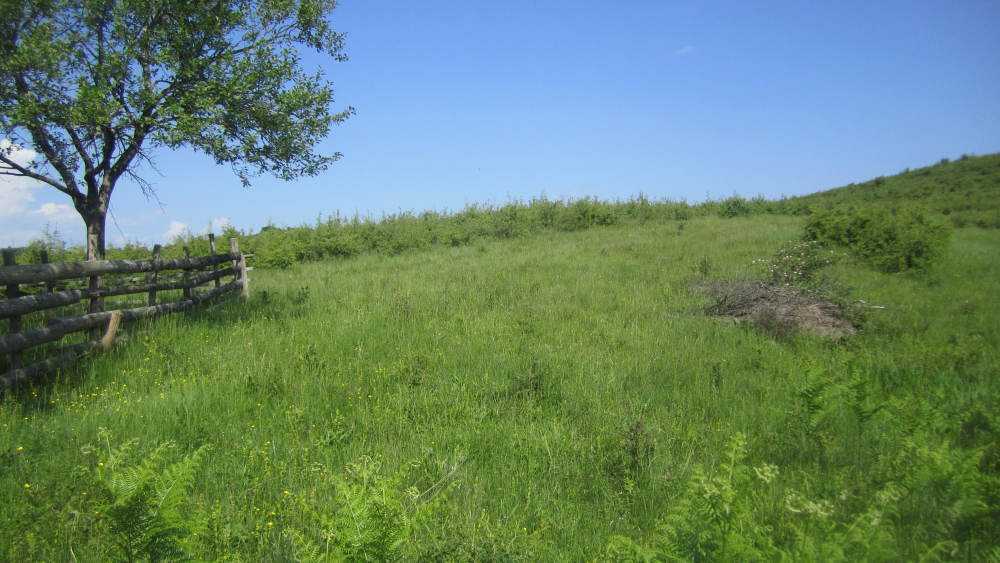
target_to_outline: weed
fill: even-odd
[[[626,471],[633,480],[638,480],[652,461],[655,451],[655,441],[641,418],[630,424],[623,439],[624,461]]]
[[[712,273],[714,269],[713,264],[710,258],[706,256],[702,256],[698,261],[695,266],[695,272],[703,278],[709,277]]]
[[[713,389],[717,391],[721,388],[723,381],[723,376],[722,367],[720,363],[717,362],[712,364],[711,368],[710,377],[711,384]]]
[[[309,301],[310,293],[310,288],[307,286],[300,286],[292,295],[290,300],[292,304],[296,306],[300,306],[305,305]]]
[[[608,474],[614,479],[623,483],[628,487],[634,487],[640,480],[644,478],[655,454],[656,445],[655,440],[645,423],[640,417],[630,423],[617,435],[612,437],[604,446],[604,458]]]
[[[549,368],[537,358],[532,358],[526,370],[512,378],[508,391],[508,396],[518,399],[535,401],[540,403],[551,404],[560,401],[560,392]]]

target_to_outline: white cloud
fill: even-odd
[[[678,56],[684,56],[689,55],[695,52],[695,47],[690,45],[686,45],[674,51],[674,54]]]
[[[2,176],[0,179],[0,216],[9,216],[18,215],[24,213],[34,201],[33,186],[21,178],[12,178],[8,176]]]
[[[187,234],[190,232],[188,225],[180,221],[172,220],[167,230],[164,234],[164,238],[169,242]]]
[[[72,225],[80,219],[72,206],[64,203],[38,202],[39,197],[47,195],[59,197],[56,192],[40,182],[30,178],[18,176],[0,175],[0,246],[19,246],[41,236],[46,226],[65,225]],[[0,141],[0,151],[22,166],[27,166],[37,157],[37,153],[30,149],[13,146],[9,140],[3,137]],[[78,237],[74,236],[78,229],[67,227],[70,239],[75,242]]]
[[[50,203],[44,204],[34,212],[41,215],[48,221],[60,223],[67,223],[79,219],[79,215],[73,207],[67,204]]]
[[[40,183],[34,179],[23,177],[4,175],[0,175],[0,216],[10,216],[22,214],[28,210],[35,199],[34,190],[40,187]],[[10,151],[9,157],[20,165],[27,165],[35,158],[37,153],[29,149],[17,148],[11,150],[11,142],[7,139],[0,139],[0,151]]]

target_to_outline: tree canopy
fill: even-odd
[[[88,258],[103,257],[105,216],[117,181],[127,175],[149,194],[151,187],[136,170],[153,157],[152,149],[188,147],[211,156],[217,163],[231,166],[245,186],[257,174],[270,174],[285,180],[319,173],[342,155],[317,153],[315,148],[334,124],[347,119],[353,109],[332,112],[333,86],[320,69],[306,72],[300,54],[308,48],[344,61],[344,37],[329,24],[335,1],[331,0],[6,0],[0,3],[0,137],[10,141],[0,146],[0,174],[28,176],[67,194],[87,225]],[[19,163],[11,157],[14,149],[30,145],[39,156],[33,163]]]

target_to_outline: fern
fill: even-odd
[[[700,468],[696,468],[685,492],[659,526],[653,548],[639,546],[622,537],[615,537],[605,555],[613,560],[636,561],[673,560],[754,560],[770,558],[776,553],[767,529],[758,522],[753,510],[753,498],[746,493],[751,489],[751,469],[745,464],[746,440],[742,434],[736,434],[727,446],[724,461],[713,475]],[[774,471],[773,465],[756,471],[762,481],[771,478]]]
[[[618,561],[722,560],[887,561],[899,560],[904,552],[913,560],[934,561],[955,559],[964,550],[988,540],[995,529],[979,467],[983,450],[964,451],[926,434],[916,434],[903,440],[896,451],[890,453],[882,474],[892,477],[866,496],[872,500],[853,509],[846,493],[833,500],[812,498],[777,481],[778,469],[770,465],[752,468],[746,464],[745,439],[737,434],[728,445],[723,463],[712,474],[696,468],[683,493],[654,533],[651,545],[643,545],[623,536],[613,536],[605,548],[604,559]],[[817,403],[830,401],[819,396],[850,397],[851,385],[831,384],[818,396]],[[768,512],[766,490],[785,491],[783,511]],[[906,522],[905,535],[899,525]]]
[[[869,403],[871,402],[867,380],[856,370],[848,384],[851,394],[851,408],[855,416],[858,425],[862,427],[876,414],[883,409],[884,404],[880,403],[870,406]]]
[[[418,535],[433,535],[434,528],[440,525],[442,509],[456,483],[454,477],[464,461],[464,454],[456,452],[453,458],[440,465],[437,481],[424,491],[403,485],[419,462],[404,465],[393,472],[385,472],[380,461],[366,456],[348,466],[343,474],[329,473],[325,467],[320,469],[322,483],[330,486],[334,502],[332,506],[314,497],[303,495],[292,495],[297,511],[304,516],[298,527],[289,527],[284,530],[284,536],[291,546],[295,559],[302,561],[380,561],[419,558],[414,552],[420,550]]]
[[[206,445],[173,463],[167,462],[175,446],[170,441],[157,446],[136,463],[128,464],[137,442],[129,441],[115,449],[108,448],[108,457],[97,466],[97,484],[105,499],[100,511],[107,516],[115,544],[123,559],[130,561],[146,559],[152,561],[173,560],[189,557],[184,542],[198,528],[184,512],[198,470],[207,451]],[[102,436],[108,441],[107,433]]]

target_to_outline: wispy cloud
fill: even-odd
[[[684,56],[692,54],[695,52],[695,47],[690,45],[685,45],[674,51],[674,54],[678,56]]]
[[[21,246],[41,236],[46,226],[54,228],[58,225],[62,227],[72,240],[76,240],[77,226],[81,224],[79,215],[71,205],[65,203],[41,202],[37,200],[53,197],[63,197],[45,185],[31,178],[4,174],[0,176],[0,240],[0,246]],[[0,151],[22,166],[29,166],[39,155],[31,149],[12,144],[9,139],[0,138]]]
[[[189,226],[185,223],[172,219],[167,230],[164,234],[164,238],[169,242],[170,242],[182,236],[189,234]]]
[[[33,213],[39,214],[48,221],[60,223],[67,223],[79,219],[79,216],[74,208],[67,204],[49,203],[44,204]]]
[[[39,182],[29,178],[16,176],[0,175],[0,216],[13,216],[25,213],[33,203],[35,199],[34,190],[40,187]],[[12,146],[8,139],[0,139],[0,151],[4,151],[9,157],[20,165],[26,166],[35,159],[36,153],[32,150]]]

